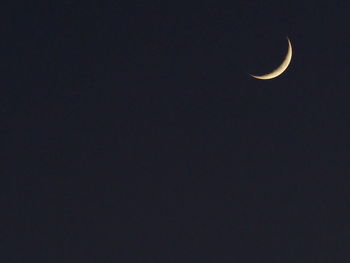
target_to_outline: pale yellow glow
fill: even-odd
[[[250,75],[255,78],[265,80],[274,78],[280,75],[286,70],[289,65],[291,61],[292,55],[292,48],[290,40],[287,37],[288,43],[288,51],[286,56],[282,64],[277,68],[270,73],[263,75],[259,76],[253,75]]]

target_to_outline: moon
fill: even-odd
[[[263,80],[272,79],[277,77],[283,73],[286,70],[290,63],[292,58],[292,46],[290,41],[288,37],[287,36],[288,45],[288,49],[287,54],[283,61],[281,65],[271,72],[267,74],[258,76],[256,75],[251,75],[250,73],[250,76],[254,77],[254,78]]]

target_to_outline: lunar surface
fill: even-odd
[[[272,79],[277,77],[280,75],[286,70],[290,63],[292,58],[292,46],[290,41],[288,37],[287,39],[288,43],[288,51],[286,56],[281,65],[271,72],[267,74],[258,76],[259,75],[250,75],[255,78],[263,80]]]

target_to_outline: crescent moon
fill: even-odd
[[[288,37],[287,36],[288,46],[288,51],[286,56],[281,65],[271,72],[267,74],[258,76],[256,75],[251,75],[250,73],[250,76],[254,77],[254,78],[263,80],[272,79],[280,75],[286,70],[290,63],[292,58],[292,46],[290,41]]]

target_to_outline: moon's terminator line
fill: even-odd
[[[271,72],[267,74],[258,76],[256,75],[249,75],[255,78],[265,80],[274,78],[280,75],[286,70],[289,65],[291,61],[292,55],[292,48],[291,43],[288,37],[287,36],[288,44],[288,51],[286,56],[281,65],[277,68]]]

